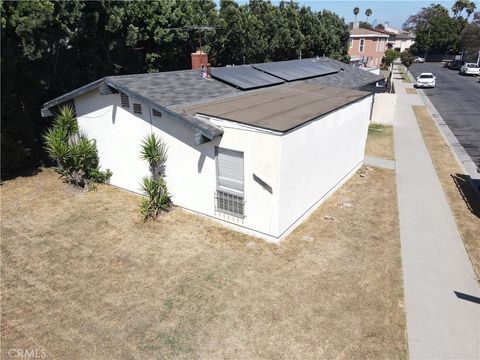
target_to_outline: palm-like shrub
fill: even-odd
[[[158,179],[156,179],[145,177],[144,176],[142,184],[142,190],[147,197],[147,198],[142,199],[141,210],[140,208],[144,220],[148,220],[150,218],[156,219],[161,213],[170,209],[171,205],[171,198],[166,185],[165,180],[161,177]]]
[[[163,175],[165,169],[165,165],[167,160],[167,145],[161,140],[163,139],[157,138],[153,133],[146,136],[143,140],[141,147],[140,157],[149,163],[150,170],[153,178],[157,179]]]
[[[108,169],[104,172],[99,170],[99,160],[95,140],[89,140],[85,134],[79,133],[78,125],[76,119],[74,111],[71,107],[65,106],[60,109],[53,122],[53,126],[46,131],[43,135],[46,150],[50,158],[56,161],[59,166],[56,171],[64,177],[65,181],[79,187],[85,188],[96,183],[104,183],[110,178],[112,174]]]
[[[144,138],[141,145],[140,158],[148,162],[151,174],[151,177],[144,177],[141,186],[142,192],[148,197],[143,199],[140,209],[143,219],[147,220],[150,218],[156,219],[162,212],[169,210],[172,204],[171,197],[169,193],[164,179],[165,171],[165,166],[167,159],[167,145],[163,142],[161,138],[157,138],[153,133]]]

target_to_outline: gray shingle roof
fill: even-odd
[[[187,103],[204,101],[235,93],[241,92],[241,91],[214,79],[203,79],[199,70],[182,70],[176,71],[118,76],[109,76],[107,79],[138,94],[143,96],[160,105],[166,107],[170,107]]]
[[[375,83],[385,78],[381,75],[376,75],[368,71],[363,70],[341,62],[339,61],[324,57],[325,58],[318,58],[317,61],[322,64],[332,67],[340,71],[337,73],[319,77],[305,80],[304,81],[308,83],[327,85],[349,89],[359,89],[369,84]]]
[[[42,109],[42,115],[47,116],[51,115],[50,109],[71,99],[96,88],[112,88],[138,98],[155,108],[166,111],[196,130],[200,131],[201,135],[211,139],[221,135],[223,130],[203,120],[198,120],[186,114],[177,112],[177,108],[189,105],[197,104],[217,99],[232,97],[243,93],[243,91],[212,78],[208,79],[202,78],[199,70],[182,70],[168,72],[115,76],[109,76],[88,84],[45,103]],[[318,58],[315,60],[322,64],[335,68],[339,72],[301,81],[308,83],[333,86],[349,89],[358,89],[384,78],[329,58]]]

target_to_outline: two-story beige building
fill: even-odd
[[[384,53],[387,48],[387,44],[389,35],[387,34],[372,30],[360,28],[354,28],[350,30],[349,49],[348,54],[350,55],[352,63],[358,63],[370,67],[380,67]]]

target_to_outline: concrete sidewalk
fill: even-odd
[[[472,267],[439,180],[437,176],[414,114],[412,105],[425,105],[419,95],[406,94],[405,88],[413,85],[395,81],[395,87],[398,97],[395,115],[395,135],[396,173],[402,253],[409,353],[411,359],[480,359],[480,305],[475,298],[480,298],[480,290]],[[469,298],[460,294],[468,295],[474,298]]]

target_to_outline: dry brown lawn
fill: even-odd
[[[368,134],[365,151],[365,155],[370,156],[391,160],[394,160],[394,146],[393,127],[379,124],[370,124]]]
[[[405,90],[407,94],[418,94],[417,90],[412,88],[406,88]]]
[[[141,222],[138,210],[140,200],[138,196],[110,186],[100,186],[97,192],[81,193],[63,184],[52,170],[45,170],[35,176],[15,179],[1,185],[2,207],[1,279],[2,301],[2,358],[10,348],[44,349],[50,359],[151,359],[403,359],[407,357],[400,248],[394,171],[363,168],[339,190],[287,239],[277,246],[227,229],[208,219],[175,209],[157,222]],[[352,203],[352,207],[338,206],[346,202]],[[335,220],[325,220],[324,215],[331,215]]]
[[[460,232],[478,278],[480,280],[480,200],[474,192],[465,174],[444,138],[439,131],[427,108],[423,106],[414,106],[414,111],[438,176],[440,180]]]

